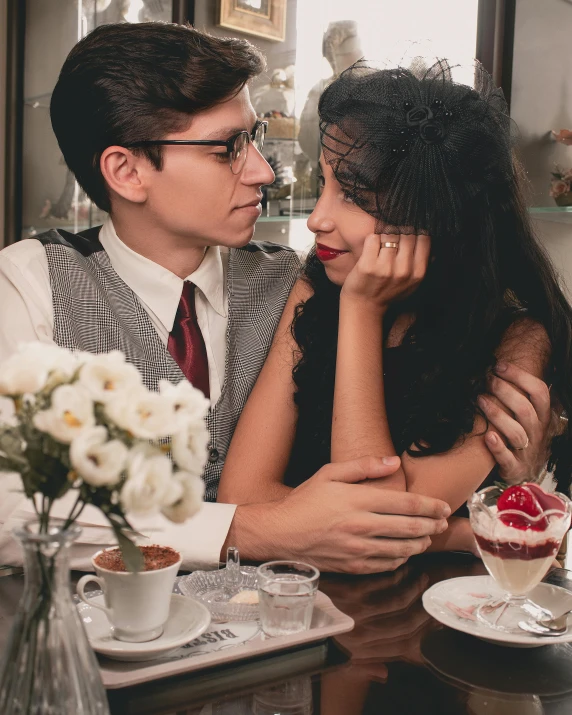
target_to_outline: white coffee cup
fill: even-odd
[[[137,572],[114,571],[102,568],[96,560],[103,551],[114,550],[117,546],[99,552],[92,557],[92,563],[97,576],[87,575],[79,579],[77,586],[77,593],[81,599],[92,607],[98,608],[104,611],[113,627],[114,637],[120,640],[130,642],[144,642],[156,639],[162,635],[164,625],[168,619],[172,593],[175,579],[181,564],[181,556],[176,563],[160,569]],[[84,591],[86,585],[91,582],[96,582],[104,593],[105,606],[95,603],[93,598],[87,598]]]

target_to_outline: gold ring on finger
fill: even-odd
[[[523,447],[514,447],[514,450],[517,451],[521,451],[526,449],[529,445],[529,439],[527,435],[526,442]]]
[[[399,242],[385,242],[382,244],[382,248],[391,248],[398,249],[399,247]]]

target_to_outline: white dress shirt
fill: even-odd
[[[38,240],[28,239],[14,244],[0,251],[0,304],[2,311],[0,322],[0,361],[12,354],[21,342],[38,341],[53,342],[54,321],[51,289],[46,251]],[[135,252],[120,240],[115,231],[111,219],[107,218],[100,232],[99,239],[109,257],[113,269],[137,296],[161,339],[166,346],[173,325],[183,288],[183,280],[168,270]],[[210,247],[206,252],[203,260],[197,270],[185,279],[196,285],[195,298],[198,323],[205,342],[208,360],[211,404],[217,403],[224,379],[226,351],[226,333],[228,321],[228,300],[226,284],[228,251],[219,247]]]
[[[27,239],[0,250],[0,361],[10,356],[21,342],[37,341],[53,343],[54,319],[51,288],[46,252],[39,240]],[[109,217],[100,231],[99,239],[109,257],[113,269],[138,297],[165,346],[173,326],[183,287],[183,280],[166,269],[132,250],[119,239]],[[226,283],[228,251],[219,247],[209,247],[197,270],[185,279],[195,284],[197,318],[205,343],[208,358],[211,404],[215,403],[220,395],[224,378],[226,353],[226,333],[228,321],[228,299]],[[196,517],[181,525],[173,524],[161,516],[150,519],[133,519],[134,527],[157,543],[169,544],[183,553],[183,568],[212,568],[218,566],[220,550],[226,538],[236,507],[232,505],[206,503]],[[21,563],[21,554],[7,531],[35,515],[31,504],[19,494],[15,496],[3,487],[0,502],[0,563]],[[91,569],[90,557],[98,549],[114,543],[114,539],[99,511],[87,506],[78,521],[84,531],[72,551],[72,568]],[[54,516],[67,515],[69,507],[65,498],[56,502]],[[9,478],[2,475],[3,482]]]

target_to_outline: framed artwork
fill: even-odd
[[[219,9],[218,26],[276,41],[283,41],[285,37],[286,13],[286,0],[219,0]]]

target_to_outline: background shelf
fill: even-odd
[[[568,223],[572,224],[572,206],[563,207],[555,206],[548,207],[530,207],[529,211],[533,219],[561,223]]]

